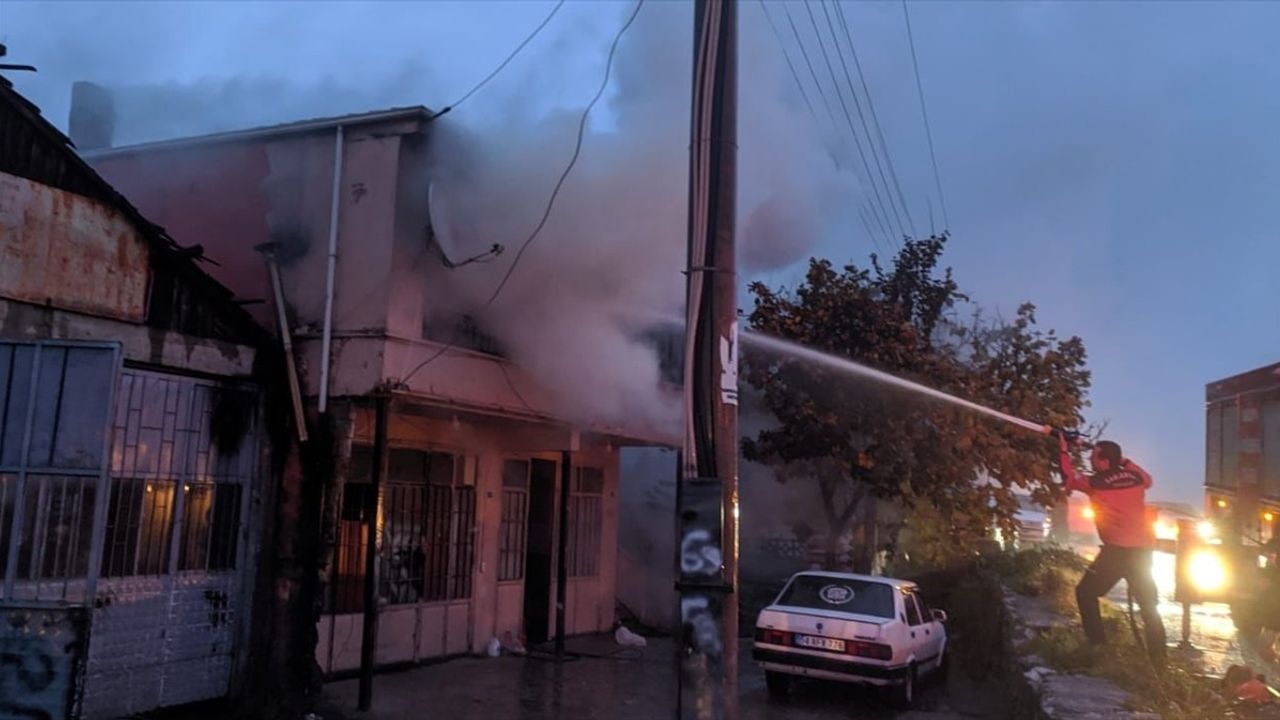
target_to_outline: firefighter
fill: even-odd
[[[1066,435],[1059,435],[1060,467],[1066,491],[1079,491],[1089,496],[1095,515],[1095,522],[1102,545],[1097,556],[1075,590],[1084,633],[1092,644],[1105,644],[1106,638],[1100,614],[1099,599],[1110,591],[1120,579],[1125,579],[1140,608],[1144,626],[1148,653],[1155,664],[1162,666],[1165,660],[1166,640],[1163,624],[1159,614],[1157,589],[1151,573],[1152,558],[1155,541],[1153,529],[1146,516],[1145,493],[1152,483],[1151,476],[1135,463],[1124,457],[1120,446],[1115,442],[1101,441],[1093,447],[1090,458],[1093,473],[1081,476],[1073,468]]]

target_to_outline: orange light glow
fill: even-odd
[[[1218,508],[1226,508],[1228,504],[1225,499],[1219,499],[1216,504]]]
[[[1269,523],[1274,521],[1275,517],[1274,513],[1269,511],[1263,513],[1263,517],[1264,521]]]
[[[1086,520],[1091,520],[1095,519],[1096,515],[1094,510],[1091,506],[1087,506],[1082,509],[1082,515]]]

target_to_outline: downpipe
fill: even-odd
[[[328,241],[321,358],[320,382],[318,404],[318,412],[323,415],[327,410],[331,356],[333,314],[337,252],[339,229],[339,213],[343,167],[343,155],[345,128],[340,124],[335,131],[333,173]]]

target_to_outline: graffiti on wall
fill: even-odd
[[[0,604],[0,720],[68,720],[75,717],[81,694],[88,625],[86,609],[77,607],[22,607]]]

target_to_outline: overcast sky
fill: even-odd
[[[1010,314],[1024,299],[1037,303],[1042,324],[1085,338],[1094,375],[1092,421],[1110,421],[1109,436],[1157,477],[1156,497],[1199,502],[1204,463],[1203,387],[1212,380],[1279,360],[1280,318],[1274,304],[1276,193],[1280,180],[1280,57],[1273,49],[1280,3],[912,3],[913,26],[953,237],[949,259],[961,284],[982,305]],[[65,129],[71,81],[83,78],[116,85],[165,86],[219,99],[194,110],[217,129],[398,105],[446,106],[484,76],[545,16],[552,2],[341,4],[5,2],[0,8],[0,41],[9,45],[10,61],[38,65],[39,74],[10,74],[17,87]],[[844,6],[916,227],[927,230],[930,204],[941,228],[900,3],[850,3]],[[501,112],[491,98],[534,97],[547,108],[582,106],[598,82],[605,51],[628,4],[570,2],[524,56],[476,98],[476,112]],[[828,236],[816,251],[841,262],[876,249],[858,226]],[[743,33],[768,33],[758,2],[742,3]],[[757,61],[786,67],[769,33]],[[794,133],[833,133],[819,104],[823,124],[798,123]],[[121,132],[133,142],[166,132],[160,121],[139,136]],[[794,280],[793,269],[769,274],[774,283]],[[788,33],[779,3],[770,9]],[[790,6],[804,28],[803,5]]]

